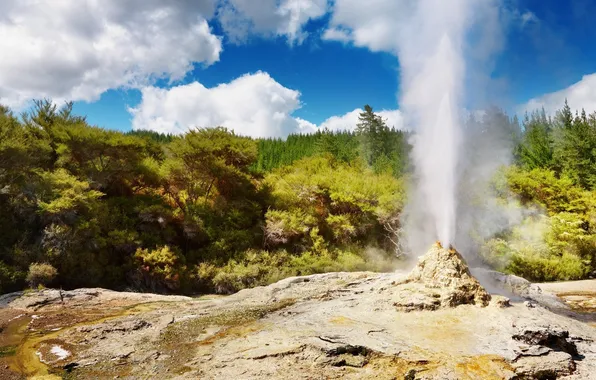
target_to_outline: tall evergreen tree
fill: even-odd
[[[383,155],[387,156],[389,129],[382,117],[374,113],[372,108],[369,104],[364,106],[364,111],[359,114],[359,121],[356,127],[356,132],[360,139],[361,145],[362,153],[366,162],[369,166],[373,166],[376,160]]]
[[[526,114],[523,124],[523,136],[520,144],[517,149],[518,159],[522,165],[528,169],[532,169],[540,167],[545,168],[550,168],[554,166],[553,158],[554,148],[552,134],[552,127],[550,122],[547,118],[544,109],[539,112],[533,112],[530,117]]]
[[[596,173],[593,172],[596,167],[596,124],[590,122],[583,109],[581,115],[576,113],[575,117],[572,117],[571,111],[566,101],[564,108],[557,116],[558,121],[555,137],[555,143],[554,158],[559,164],[561,172],[574,180],[575,183],[585,188],[594,188],[596,185]]]

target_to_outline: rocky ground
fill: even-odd
[[[581,281],[562,282],[538,284],[540,288],[548,292],[555,294],[564,301],[572,309],[581,312],[584,316],[585,319],[595,327],[596,327],[596,280],[585,280]]]
[[[60,293],[55,290],[0,296],[0,379],[28,376],[83,378],[322,379],[344,378],[397,379],[590,379],[596,372],[596,330],[591,324],[593,314],[580,310],[581,305],[593,305],[594,290],[582,290],[583,303],[579,305],[576,298],[559,298],[547,291],[550,285],[536,285],[519,278],[484,270],[470,272],[457,252],[436,246],[426,254],[411,273],[333,273],[285,279],[273,285],[242,291],[229,297],[189,298],[113,292],[100,289],[82,289]],[[562,287],[553,293],[578,292]]]

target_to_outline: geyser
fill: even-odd
[[[431,217],[433,230],[425,240],[430,241],[438,239],[446,246],[454,243],[456,219],[456,195],[458,154],[461,138],[461,128],[459,123],[458,106],[460,102],[464,63],[462,57],[461,47],[462,31],[457,22],[455,20],[437,26],[443,29],[443,33],[427,33],[426,41],[422,43],[428,51],[416,57],[417,62],[403,67],[402,76],[412,80],[405,80],[406,86],[402,99],[406,119],[414,128],[416,134],[413,144],[413,159],[417,182],[416,190],[421,194],[426,213]],[[417,11],[424,12],[431,3],[443,9],[446,2],[438,0],[422,0]],[[427,22],[432,21],[427,17],[421,17]],[[424,23],[423,29],[432,27]],[[407,54],[409,50],[405,50],[403,54]]]
[[[463,147],[463,90],[466,77],[465,51],[466,34],[475,25],[473,21],[487,9],[491,9],[491,1],[465,0],[421,0],[408,3],[411,17],[405,19],[397,42],[401,81],[400,106],[406,123],[414,132],[412,139],[412,159],[415,174],[413,190],[404,214],[404,237],[407,251],[419,256],[437,239],[446,247],[456,244],[458,217],[458,190],[464,158],[460,154]]]

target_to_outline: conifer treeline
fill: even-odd
[[[352,162],[357,159],[361,159],[378,173],[388,171],[399,177],[407,168],[409,148],[407,141],[408,133],[394,128],[389,128],[384,120],[373,111],[372,107],[366,105],[363,112],[359,116],[359,123],[353,127],[353,131],[343,130],[336,131],[322,130],[312,134],[291,134],[285,140],[278,138],[258,139],[258,147],[259,155],[255,167],[257,171],[268,171],[286,165],[291,165],[294,161],[317,154],[330,154],[334,159],[347,163]]]

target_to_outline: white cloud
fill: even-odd
[[[341,42],[345,43],[350,42],[352,38],[350,34],[350,31],[336,27],[334,27],[325,30],[322,36],[323,41],[324,40],[332,40]]]
[[[373,51],[380,51],[397,52],[397,40],[401,32],[401,26],[404,15],[409,3],[403,0],[370,0],[366,2],[359,0],[336,0],[333,5],[329,28],[323,35],[324,39],[346,42],[350,40],[355,46],[366,47]]]
[[[105,90],[126,86],[138,86],[147,84],[156,78],[181,79],[191,69],[194,62],[201,62],[208,65],[218,61],[222,48],[220,38],[212,33],[206,20],[216,11],[212,0],[203,1],[115,0],[2,0],[0,8],[0,102],[18,108],[32,98],[50,97],[57,101],[66,100],[95,101]]]
[[[513,7],[510,3],[509,6],[504,6],[502,9],[502,22],[507,25],[513,27],[520,29],[523,29],[532,25],[540,24],[540,20],[536,14],[529,10],[520,10],[519,8]]]
[[[318,129],[317,125],[306,120],[301,118],[295,118],[298,123],[298,128],[296,132],[298,133],[305,134],[315,133]]]
[[[180,133],[194,127],[208,127],[223,126],[239,134],[260,137],[276,136],[281,137],[293,132],[308,131],[315,127],[305,120],[292,118],[291,114],[301,106],[299,91],[286,88],[270,77],[267,73],[259,72],[253,74],[247,74],[228,83],[211,88],[207,88],[200,83],[196,82],[167,89],[148,87],[142,89],[142,102],[135,108],[130,110],[133,116],[133,129],[149,129],[169,133]]]
[[[333,116],[324,121],[319,127],[335,131],[340,130],[347,130],[351,131],[355,130],[358,120],[359,114],[363,112],[363,109],[358,108],[340,116]],[[402,113],[398,110],[383,110],[376,113],[382,117],[390,128],[394,127],[401,130],[405,129]]]
[[[301,107],[300,92],[285,87],[263,72],[258,72],[253,74],[247,74],[228,83],[211,88],[207,88],[198,82],[173,87],[169,89],[153,87],[142,88],[142,100],[138,106],[129,110],[133,116],[133,129],[148,129],[166,133],[182,133],[191,128],[223,126],[241,135],[256,137],[285,137],[291,133],[312,133],[321,128],[327,128],[331,130],[354,130],[356,126],[361,109],[356,109],[341,116],[330,117],[319,126],[309,121],[291,115]],[[377,113],[386,120],[388,126],[403,129],[403,119],[399,110],[383,110]]]
[[[530,100],[525,104],[519,107],[518,112],[523,113],[527,111],[530,112],[544,108],[548,114],[553,114],[563,106],[566,98],[572,109],[577,110],[585,109],[588,112],[596,111],[596,73],[583,76],[580,81],[564,89],[537,97]]]
[[[535,23],[539,22],[539,20],[536,15],[532,12],[530,11],[526,11],[520,15],[522,26],[524,26],[530,23]]]
[[[309,20],[319,18],[327,14],[328,0],[224,0],[218,11],[219,19],[227,35],[234,41],[243,41],[251,34],[267,37],[278,36],[286,36],[290,44],[301,43],[307,35],[303,28]]]

